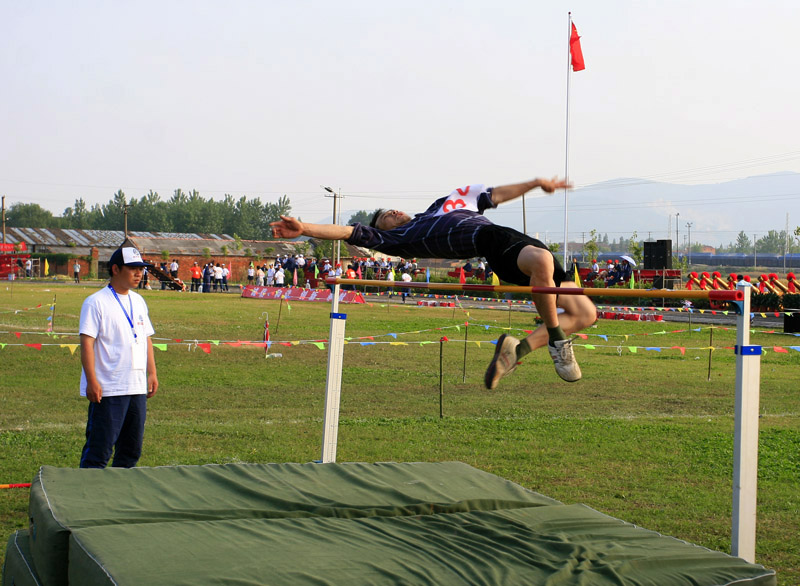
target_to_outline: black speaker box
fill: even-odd
[[[644,242],[644,268],[649,269],[672,269],[672,240],[659,240],[655,242]]]

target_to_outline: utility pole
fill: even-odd
[[[2,243],[6,245],[6,237],[5,214],[5,195],[3,195],[2,198]],[[788,231],[787,229],[787,233],[788,235]]]
[[[754,236],[753,242],[754,248],[754,268],[757,267],[757,239],[756,241],[757,236],[755,233]]]
[[[687,251],[688,255],[688,264],[690,267],[691,263],[691,249],[692,245],[691,238],[691,230],[692,224],[691,222],[687,222],[688,238],[688,247]]]
[[[786,216],[785,234],[784,243],[783,266],[784,274],[786,271],[786,258],[788,254],[789,250],[790,241],[789,228],[789,214],[787,211]]]
[[[679,246],[680,248],[679,231],[679,219],[680,213],[676,213],[676,254],[679,261],[680,261]]]
[[[585,236],[585,232],[582,232],[582,253],[581,260],[585,262],[586,253],[585,252],[585,243],[586,241]]]
[[[131,206],[128,204],[123,204],[124,224],[124,236],[126,240],[128,237],[128,222],[127,224],[128,216],[128,208]]]

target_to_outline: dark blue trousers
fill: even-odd
[[[105,468],[113,451],[114,455],[112,467],[132,468],[136,465],[141,455],[146,412],[146,394],[103,397],[100,403],[89,403],[86,431],[86,442],[83,449],[80,462],[80,468]]]

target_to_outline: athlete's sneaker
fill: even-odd
[[[516,349],[520,342],[517,338],[503,334],[498,339],[496,345],[495,353],[485,375],[485,384],[487,388],[491,390],[495,388],[502,377],[514,371],[518,363],[517,360]]]
[[[580,368],[575,359],[571,339],[555,341],[552,346],[549,342],[547,346],[553,360],[557,374],[564,380],[568,382],[575,382],[581,379],[582,375]]]

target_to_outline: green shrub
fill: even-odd
[[[800,294],[794,293],[787,293],[782,296],[781,300],[781,304],[783,309],[800,309]]]
[[[769,292],[765,293],[761,293],[754,290],[751,294],[751,309],[759,309],[769,311],[776,311],[781,309],[781,297],[775,293]]]

